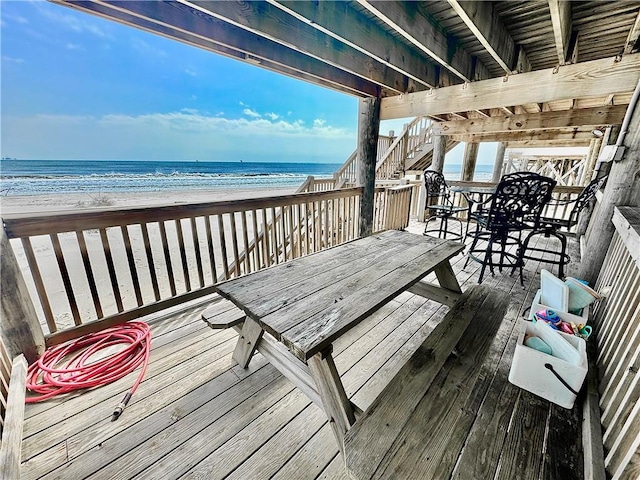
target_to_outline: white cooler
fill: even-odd
[[[518,338],[508,380],[513,384],[565,408],[571,409],[582,386],[588,369],[585,340],[578,337],[554,330],[543,322],[533,323],[522,319],[519,326],[521,330]],[[525,346],[524,341],[525,333],[539,337],[550,346],[554,355],[550,355]],[[557,313],[562,317],[567,314]]]

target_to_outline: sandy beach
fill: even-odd
[[[98,196],[86,194],[17,196],[1,197],[1,215],[58,211],[80,211],[97,207],[134,207],[211,202],[292,194],[296,190],[291,188],[255,189],[246,189],[111,193]],[[51,240],[47,235],[31,238],[32,245],[55,320],[59,330],[73,325],[73,318]],[[85,270],[76,235],[72,232],[58,235],[73,287],[74,294],[82,319],[89,320],[96,318],[95,306],[86,278]],[[99,232],[95,230],[88,230],[84,234],[99,295],[101,307],[106,316],[117,312],[116,304]],[[122,235],[119,228],[108,229],[109,243],[118,280],[118,286],[125,310],[135,307],[137,303]],[[128,228],[142,295],[145,304],[153,302],[154,298],[148,262],[140,227],[133,225]],[[168,268],[164,258],[160,230],[157,225],[150,224],[148,230],[155,270],[162,298],[170,296]],[[179,252],[176,226],[174,222],[166,222],[166,231],[171,251],[171,264],[178,294],[185,291],[185,280]],[[26,254],[19,240],[12,240],[12,245],[44,330],[49,333],[28,264]],[[186,249],[189,277],[193,286],[197,284],[196,248],[188,224],[183,224],[184,241]],[[211,284],[212,274],[206,246],[202,243],[206,237],[204,220],[198,218],[199,244],[198,249],[203,258],[205,284]],[[222,254],[220,244],[220,233],[216,222],[212,222],[215,263],[219,276],[222,270]],[[224,228],[227,243],[232,236],[228,217]],[[227,260],[231,263],[231,248],[227,246]],[[236,228],[241,231],[240,218],[236,215]],[[249,238],[252,238],[251,220],[249,222]]]
[[[232,189],[197,190],[130,192],[100,193],[102,194],[86,193],[49,195],[5,196],[0,197],[0,214],[25,213],[32,213],[62,210],[76,210],[82,208],[114,206],[114,207],[141,206],[154,206],[172,204],[197,203],[291,194],[295,192],[295,188],[236,188]]]

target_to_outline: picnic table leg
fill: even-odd
[[[264,330],[262,328],[256,321],[248,317],[245,320],[236,345],[233,355],[233,359],[243,368],[247,368],[260,340],[264,334]]]
[[[351,404],[346,394],[331,354],[331,348],[315,355],[307,360],[307,362],[319,393],[327,416],[341,451],[344,452],[344,436],[349,429],[355,422],[355,415]]]
[[[434,270],[441,287],[461,293],[461,288],[459,284],[451,266],[450,262],[448,260],[444,262],[441,262]]]

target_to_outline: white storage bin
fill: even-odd
[[[541,294],[541,290],[538,290],[536,294],[532,303],[528,319],[533,320],[535,312],[540,310],[549,309],[553,310],[565,321],[570,323],[571,322],[575,323],[576,325],[581,324],[587,324],[589,313],[589,306],[585,307],[582,312],[580,316],[565,312],[561,312],[550,307],[540,303]]]
[[[509,375],[509,381],[513,384],[565,408],[572,409],[577,395],[573,392],[579,392],[586,376],[588,368],[586,353],[586,342],[581,338],[554,330],[542,322],[533,323],[521,319],[520,330]],[[552,348],[554,355],[549,355],[528,347],[524,345],[524,338],[526,333],[539,337]],[[567,314],[560,314],[561,318]]]

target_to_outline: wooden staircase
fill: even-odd
[[[431,140],[431,121],[425,117],[416,117],[413,121],[406,125],[398,137],[380,136],[378,143],[378,158],[376,164],[376,180],[382,180],[399,179],[404,177],[406,171],[413,170],[424,170],[431,165],[433,154],[433,144]],[[347,185],[355,184],[357,179],[357,156],[355,150],[333,177],[343,182]],[[448,140],[445,147],[447,152],[457,145],[457,141]]]

